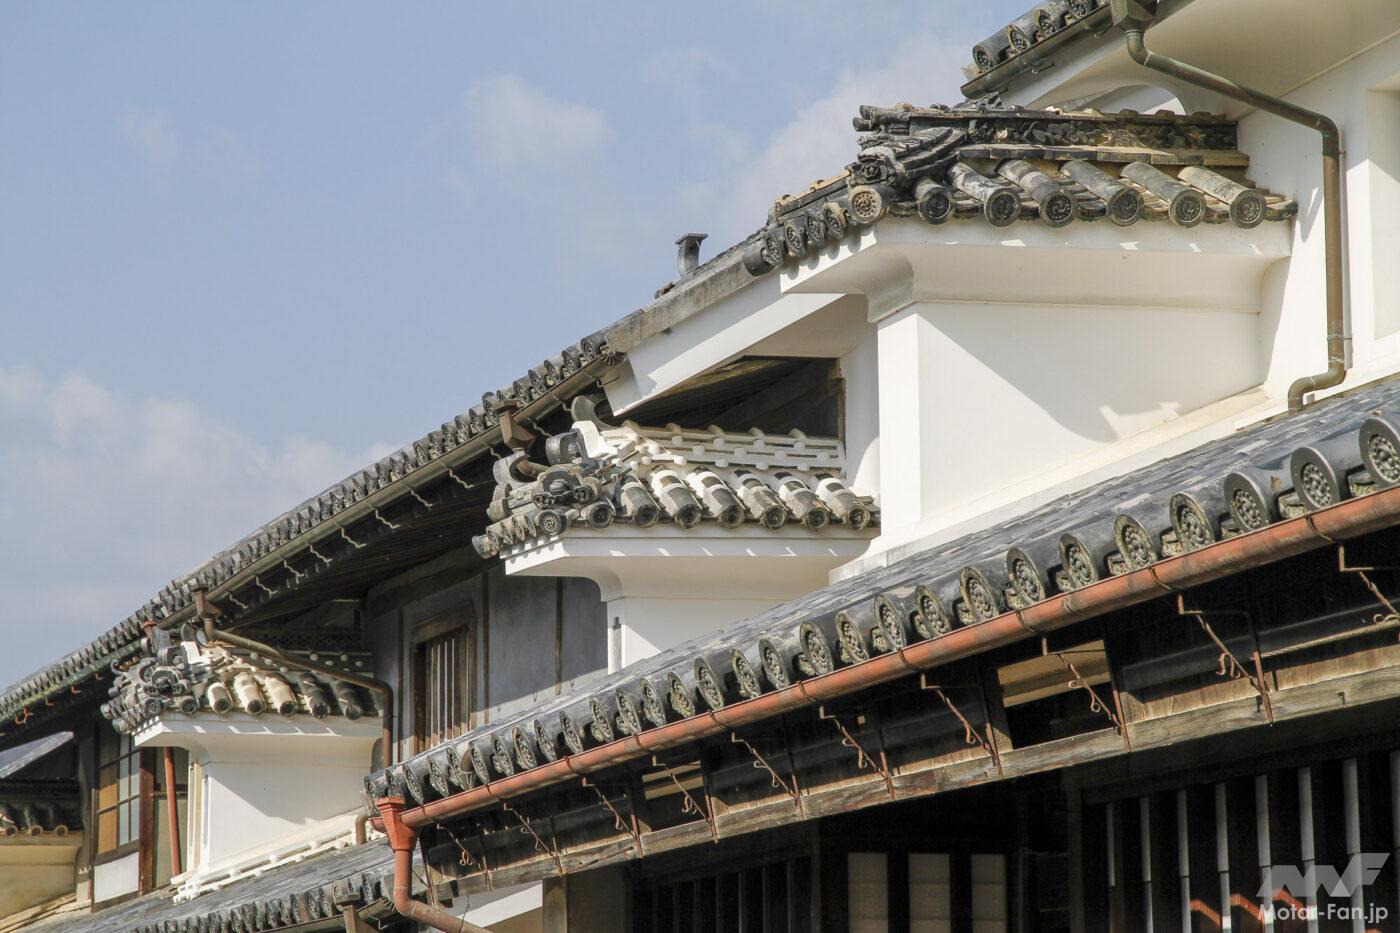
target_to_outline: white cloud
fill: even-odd
[[[689,102],[694,103],[701,95],[705,85],[717,78],[727,78],[734,73],[734,65],[713,50],[699,47],[666,48],[656,52],[642,64],[642,73],[649,81],[670,87]]]
[[[168,582],[273,517],[386,452],[387,448],[351,453],[299,435],[265,445],[185,400],[125,397],[79,373],[51,381],[33,370],[0,368],[0,586],[0,624],[25,622],[25,635],[0,662],[0,687],[59,657],[120,621]]]
[[[151,169],[164,172],[172,168],[180,152],[180,139],[172,124],[167,111],[127,105],[117,117],[117,124],[121,137]]]
[[[600,111],[582,104],[556,99],[514,74],[500,74],[478,80],[467,89],[463,106],[463,126],[478,156],[488,169],[499,174],[513,174],[523,171],[563,168],[599,151],[608,137],[608,121]]]
[[[723,164],[734,164],[746,161],[752,154],[753,144],[748,134],[724,123],[712,122],[693,125],[690,130],[690,137],[708,153],[709,157]]]
[[[793,119],[773,132],[759,154],[744,166],[736,178],[723,180],[712,192],[708,203],[724,205],[724,211],[711,222],[712,228],[724,231],[726,240],[738,239],[757,226],[776,197],[805,190],[811,182],[838,174],[858,153],[857,134],[850,123],[862,104],[889,106],[905,100],[922,106],[934,103],[955,104],[963,99],[958,90],[961,77],[957,66],[967,57],[968,40],[947,33],[907,35],[883,60],[866,67],[842,71],[829,92],[801,108]]]

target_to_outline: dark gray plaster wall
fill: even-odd
[[[415,641],[457,626],[466,626],[470,646],[463,663],[470,702],[463,712],[466,727],[482,725],[603,676],[607,665],[607,612],[595,583],[578,578],[508,577],[498,565],[483,571],[478,557],[466,547],[391,578],[370,591],[364,605],[365,634],[375,658],[376,675],[394,686],[401,754],[412,754],[414,705],[413,656]]]

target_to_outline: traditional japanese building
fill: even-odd
[[[225,931],[308,930],[846,932],[1400,930],[1400,311],[1394,216],[1400,216],[1400,9],[1392,1],[1046,0],[973,49],[960,105],[861,107],[850,162],[802,192],[778,196],[751,236],[700,262],[701,234],[680,237],[677,274],[646,306],[579,340],[413,443],[266,524],[168,586],[105,635],[0,693],[0,930]]]

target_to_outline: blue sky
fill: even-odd
[[[971,44],[1018,14],[1027,3],[714,2],[682,4],[0,3],[0,625],[36,624],[28,644],[0,656],[3,685],[115,623],[167,581],[291,504],[462,410],[565,344],[641,306],[674,272],[674,238],[690,230],[710,233],[703,257],[756,228],[772,198],[839,170],[856,152],[850,120],[858,103],[954,103]]]

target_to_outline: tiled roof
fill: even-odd
[[[829,587],[633,665],[572,694],[486,726],[367,778],[366,794],[371,800],[389,790],[421,803],[535,768],[565,755],[766,693],[991,618],[1206,545],[1400,482],[1400,383],[1386,382],[1314,405],[1046,504],[1022,516]]]
[[[868,527],[877,515],[872,501],[851,491],[843,477],[844,451],[838,438],[808,436],[796,430],[784,435],[769,435],[757,429],[734,434],[715,427],[705,430],[643,427],[628,421],[618,428],[586,421],[548,440],[549,465],[532,464],[520,453],[497,462],[498,485],[488,514],[494,523],[472,542],[482,556],[493,557],[517,546],[566,534],[571,527],[607,528],[617,522],[648,528],[664,521],[685,530],[706,522],[730,529],[752,524],[776,530],[791,521],[816,532],[834,523],[856,529]]]
[[[25,769],[41,760],[69,743],[73,740],[73,732],[60,732],[0,753],[0,780],[16,776]]]
[[[970,77],[984,75],[1020,58],[1038,59],[1048,52],[1047,43],[1055,44],[1057,36],[1061,41],[1073,33],[1098,30],[1109,18],[1107,0],[1044,0],[972,48],[972,64],[964,69]]]
[[[75,781],[43,780],[0,780],[0,837],[36,837],[46,835],[64,836],[71,832],[81,831],[82,821],[78,785]]]
[[[1235,149],[1234,123],[1217,117],[975,109],[863,107],[855,128],[865,132],[860,156],[844,173],[799,195],[778,200],[761,230],[663,287],[653,302],[569,347],[436,430],[283,514],[165,587],[136,612],[83,647],[0,691],[0,722],[16,724],[8,734],[22,735],[30,721],[63,713],[69,691],[139,650],[145,620],[168,626],[191,615],[195,589],[252,587],[259,573],[287,575],[287,560],[343,533],[346,524],[415,494],[418,486],[482,456],[499,439],[497,403],[512,400],[531,406],[555,405],[587,387],[590,380],[630,348],[767,273],[888,214],[919,216],[932,223],[979,217],[996,224],[1035,220],[1052,224],[1108,218],[1117,223],[1168,218],[1179,225],[1232,222],[1243,226],[1291,217],[1297,207],[1288,199],[1249,187],[1240,174],[1248,160]]]
[[[173,902],[169,890],[156,892],[96,913],[71,913],[30,928],[43,933],[85,933],[97,929],[111,933],[212,933],[216,931],[272,931],[286,928],[340,930],[341,904],[356,903],[368,914],[381,917],[392,915],[392,852],[382,843],[369,843],[310,858],[298,865],[284,867],[184,902]]]
[[[839,176],[815,183],[807,192],[782,198],[773,204],[764,233],[744,251],[745,266],[759,276],[841,240],[852,226],[869,226],[887,215],[916,216],[931,224],[977,219],[997,227],[1032,221],[1054,227],[1105,219],[1119,225],[1165,220],[1179,227],[1227,223],[1246,228],[1294,216],[1297,205],[1288,198],[1252,187],[1242,174],[1249,161],[1237,148],[1235,124],[1221,116],[1201,115],[1077,112],[1019,109],[915,107],[906,104],[891,108],[863,107],[854,127],[863,133],[860,155]]]
[[[156,630],[152,638],[167,640],[151,656],[145,657],[117,675],[110,689],[111,700],[101,706],[101,712],[120,733],[135,733],[167,712],[217,717],[239,712],[255,717],[267,716],[359,719],[365,715],[377,716],[370,693],[346,681],[283,667],[245,651],[189,640],[172,645],[164,632]],[[338,658],[321,659],[323,664],[343,664],[349,674],[370,669],[370,656],[345,654]]]
[[[561,386],[612,358],[601,331],[569,346],[512,383],[482,397],[483,401],[420,439],[388,455],[264,525],[188,573],[174,579],[134,613],[86,645],[0,691],[0,722],[21,725],[46,709],[44,699],[81,683],[140,650],[144,622],[168,623],[191,614],[195,589],[213,589],[251,575],[258,567],[280,567],[283,555],[313,546],[327,535],[337,535],[351,515],[411,493],[420,477],[440,474],[484,454],[498,431],[497,403],[512,398],[527,407],[544,399],[556,405]]]

